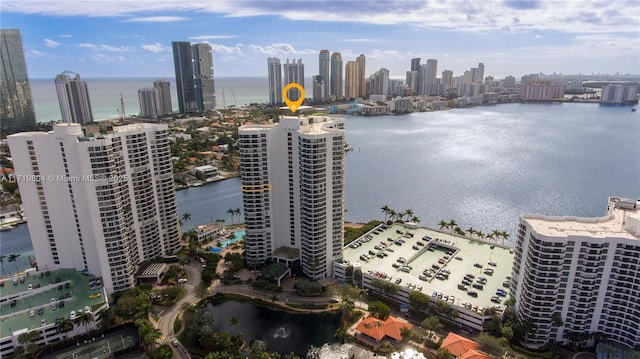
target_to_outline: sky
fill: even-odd
[[[355,60],[360,53],[366,55],[366,76],[384,67],[389,69],[392,78],[404,78],[412,58],[438,59],[438,78],[443,70],[452,70],[455,77],[483,62],[486,74],[499,79],[509,75],[517,77],[531,73],[591,74],[596,73],[640,74],[640,1],[579,1],[573,0],[487,1],[332,0],[280,1],[258,0],[124,0],[1,0],[0,5],[0,26],[5,29],[16,28],[21,31],[30,78],[53,78],[67,69],[86,78],[105,77],[174,77],[171,41],[207,42],[212,46],[215,77],[267,76],[267,57],[278,57],[283,64],[288,59],[303,59],[306,78],[318,74],[318,52],[323,49],[341,53],[344,62]]]

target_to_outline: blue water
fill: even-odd
[[[366,117],[347,117],[345,121],[347,143],[354,149],[346,154],[346,220],[359,222],[383,218],[381,207],[387,205],[399,212],[411,208],[423,225],[434,226],[441,220],[454,219],[464,229],[471,227],[486,233],[498,229],[508,231],[513,239],[518,217],[524,213],[594,217],[603,215],[608,197],[613,195],[640,199],[640,146],[637,138],[640,133],[640,112],[631,113],[629,107],[601,107],[595,104],[566,104],[511,104],[396,116]],[[177,192],[179,214],[191,213],[191,221],[185,223],[185,230],[197,224],[224,219],[226,224],[242,222],[241,218],[229,216],[228,209],[242,208],[240,180],[235,178]],[[8,232],[0,232],[0,252],[4,255],[11,253],[26,253],[32,250],[25,225]],[[17,262],[27,264],[27,257],[23,255]],[[10,270],[13,264],[4,263],[5,270]]]
[[[245,235],[245,231],[244,230],[242,231],[235,231],[234,233],[235,237],[230,239],[225,240],[221,242],[221,247],[226,247],[234,243],[243,239]]]

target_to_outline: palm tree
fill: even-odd
[[[8,262],[14,262],[16,267],[16,273],[20,272],[17,264],[17,258],[20,257],[20,254],[10,254],[8,258]]]
[[[497,241],[500,236],[501,238],[502,232],[500,230],[494,229],[491,233],[495,241]]]
[[[231,208],[230,207],[227,211],[227,213],[229,213],[231,217],[231,221],[233,225],[234,224],[234,220],[235,210]]]
[[[465,231],[468,233],[469,233],[469,238],[472,238],[473,234],[477,233],[476,232],[474,228],[470,227]]]
[[[407,217],[407,222],[412,216],[413,218],[414,213],[412,209],[407,209],[406,211],[405,209],[404,215],[408,216]]]
[[[8,257],[5,255],[0,255],[0,266],[2,271],[2,275],[3,277],[5,276],[4,263],[4,258]]]
[[[234,211],[234,213],[238,216],[238,220],[240,220],[241,214],[241,210],[240,208],[236,208]]]
[[[451,219],[449,222],[449,229],[451,229],[452,233],[457,226],[457,224],[455,220]]]
[[[108,329],[110,328],[116,317],[116,315],[115,311],[112,306],[104,309],[97,313],[97,318],[100,322],[101,323],[101,327]]]
[[[74,324],[72,320],[64,317],[60,317],[56,322],[56,331],[59,333],[66,333],[66,338],[68,339],[69,337],[68,332],[72,331],[74,328]]]
[[[449,222],[448,222],[444,220],[440,220],[439,224],[438,222],[439,228],[441,230],[443,230],[443,228],[447,228],[448,230],[449,226]]]
[[[484,239],[485,235],[482,231],[476,231],[476,236],[480,239]]]
[[[392,222],[396,222],[395,221],[397,214],[394,209],[389,209],[388,215],[389,213],[389,218]]]
[[[414,216],[413,216],[410,221],[415,223],[419,223],[422,221],[418,218],[420,217]]]
[[[184,213],[182,217],[182,220],[185,224],[191,220],[191,214],[189,213]]]
[[[150,351],[153,354],[155,347],[155,341],[160,338],[162,334],[159,329],[155,328],[150,328],[143,338],[143,339],[146,344],[148,349],[151,348]]]
[[[389,215],[390,207],[388,205],[384,205],[381,209],[384,215],[384,223],[388,222],[387,221],[387,216]]]
[[[74,321],[77,325],[81,325],[81,323],[84,327],[85,325],[86,333],[88,333],[88,325],[93,319],[92,315],[89,313],[85,311],[80,311],[74,320]]]
[[[502,239],[503,237],[502,245],[504,245],[505,239],[506,241],[509,237],[510,236],[508,232],[504,231],[502,231],[501,233]]]
[[[456,234],[461,236],[465,236],[465,233],[467,233],[458,226],[457,225],[453,231]]]

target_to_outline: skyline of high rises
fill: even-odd
[[[57,75],[55,79],[55,84],[57,96],[63,122],[68,123],[77,123],[85,125],[94,121],[87,81],[81,81],[81,75],[70,71],[66,71],[61,74]],[[72,79],[71,75],[75,75]]]
[[[36,121],[32,95],[29,83],[29,79],[21,35],[19,29],[0,29],[0,60],[1,64],[0,81],[0,132],[3,136],[7,134],[35,129]]]

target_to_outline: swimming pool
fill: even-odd
[[[234,231],[235,236],[234,238],[225,240],[220,242],[221,246],[223,248],[228,246],[240,240],[242,240],[245,236],[245,232],[244,230]]]

